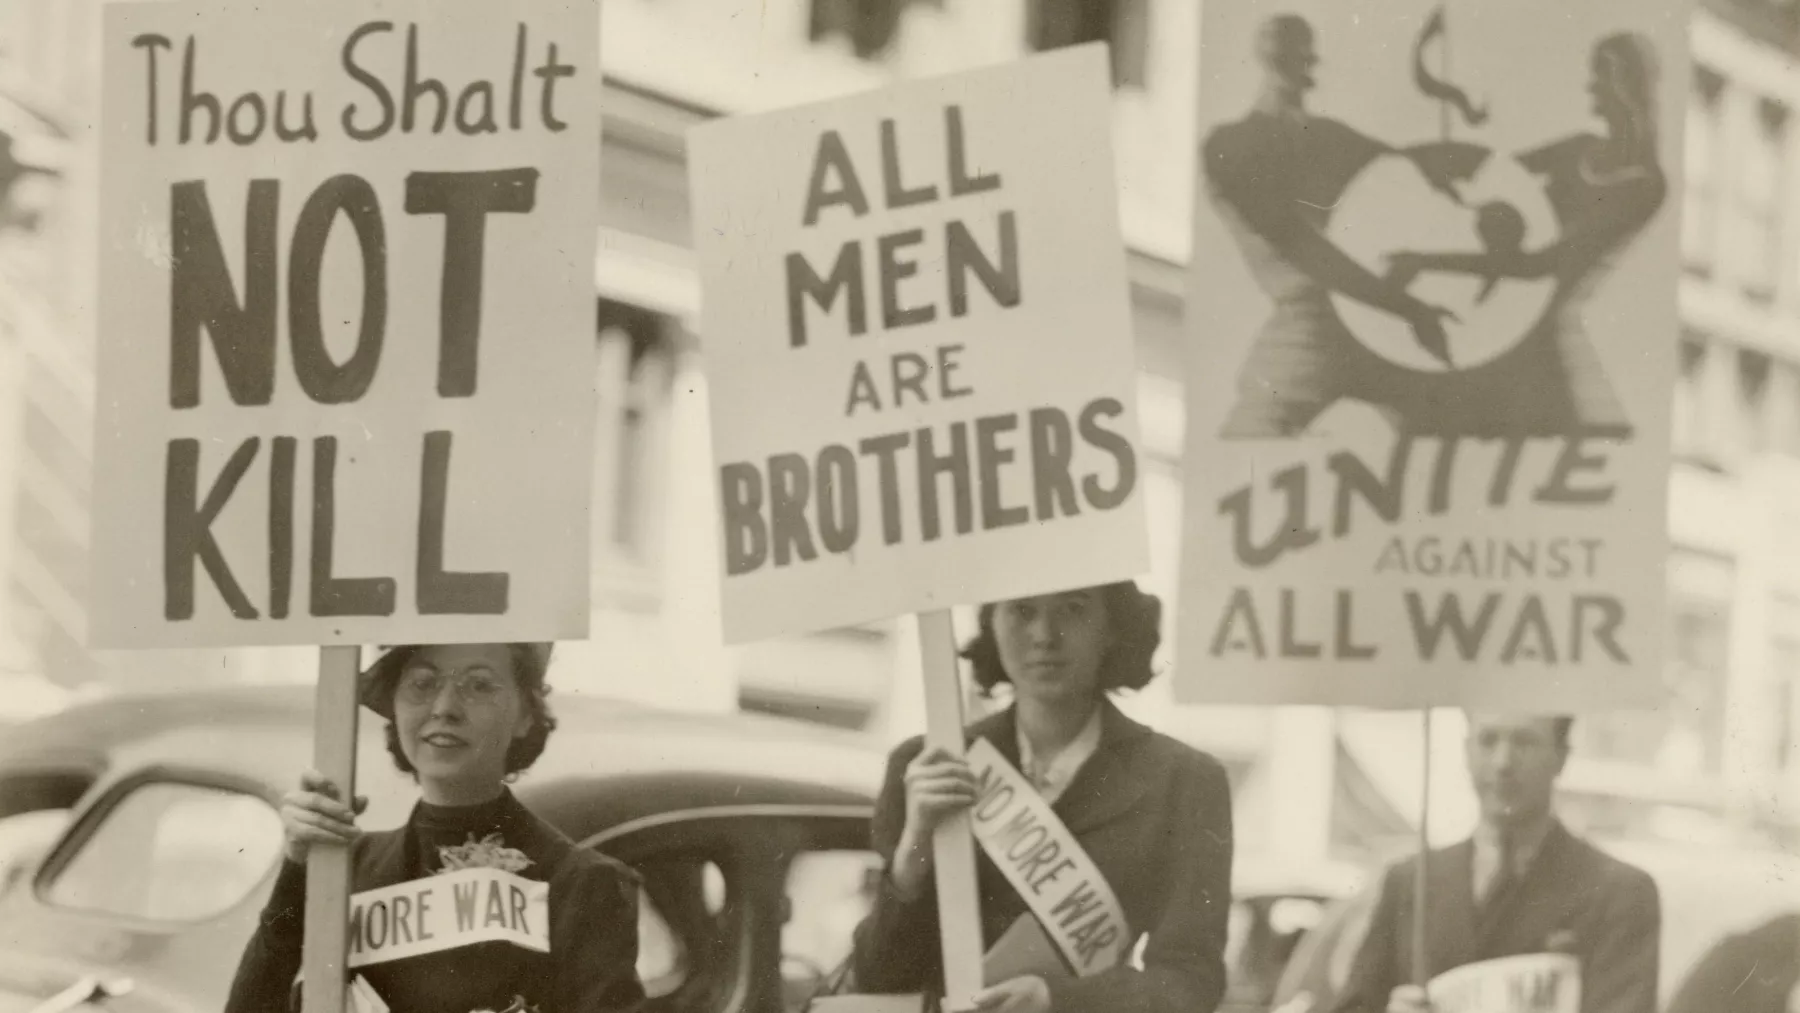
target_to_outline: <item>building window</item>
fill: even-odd
[[[648,566],[656,562],[657,528],[667,452],[666,431],[673,374],[672,322],[645,309],[602,299],[599,311],[596,391],[599,417],[596,424],[593,530],[595,566],[601,569]]]
[[[854,53],[861,59],[874,59],[886,53],[895,40],[900,23],[907,8],[913,4],[927,4],[940,9],[943,0],[810,0],[809,39],[816,43],[835,36],[842,36],[848,40]]]
[[[1677,458],[1687,459],[1697,456],[1702,452],[1704,427],[1701,409],[1702,401],[1702,374],[1706,350],[1701,338],[1691,333],[1683,334],[1679,347],[1678,373],[1676,377],[1671,422],[1672,451]]]
[[[1772,770],[1790,773],[1800,766],[1800,712],[1800,641],[1796,636],[1800,631],[1792,624],[1797,612],[1792,606],[1784,609],[1778,608],[1775,613],[1789,621],[1779,625],[1771,647],[1769,680],[1770,706],[1769,719],[1773,725],[1773,733],[1770,738]]]
[[[1734,159],[1738,176],[1736,190],[1736,253],[1741,259],[1738,280],[1745,295],[1758,302],[1770,302],[1774,296],[1781,262],[1780,248],[1787,109],[1779,103],[1765,99],[1758,102],[1740,156]]]
[[[1116,86],[1141,88],[1146,84],[1149,40],[1149,0],[1034,0],[1027,5],[1027,43],[1032,50],[1038,52],[1095,42],[1107,42],[1110,47],[1113,81]]]
[[[1737,365],[1738,407],[1741,414],[1745,448],[1753,454],[1769,449],[1774,439],[1769,427],[1770,416],[1768,400],[1772,366],[1771,358],[1763,353],[1747,349],[1739,352]]]
[[[1718,228],[1718,200],[1721,133],[1720,129],[1722,81],[1718,74],[1696,65],[1688,103],[1685,143],[1685,193],[1682,244],[1684,265],[1690,272],[1703,276],[1709,276],[1713,270]]]

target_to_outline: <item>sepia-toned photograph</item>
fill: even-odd
[[[0,1013],[1800,1013],[1800,0],[0,0]]]

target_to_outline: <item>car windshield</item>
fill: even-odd
[[[187,922],[215,916],[245,899],[271,870],[282,846],[282,827],[277,812],[259,797],[214,787],[176,782],[148,782],[129,789],[96,812],[94,825],[78,840],[75,853],[57,867],[43,894],[56,905],[152,921]]]

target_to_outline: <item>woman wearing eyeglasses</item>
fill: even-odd
[[[506,786],[538,758],[556,724],[548,706],[545,677],[550,644],[514,644],[408,645],[391,648],[361,676],[360,702],[387,720],[387,747],[399,769],[415,778],[423,796],[404,825],[396,830],[363,833],[353,823],[366,800],[345,800],[336,786],[315,772],[302,776],[300,787],[285,797],[281,811],[286,833],[285,862],[233,981],[227,1013],[255,1013],[296,1007],[294,981],[301,964],[307,852],[315,842],[349,843],[353,892],[367,891],[475,865],[490,865],[548,884],[550,953],[541,953],[506,942],[484,942],[361,967],[358,972],[396,1013],[470,1013],[475,1010],[598,1013],[637,1009],[644,997],[637,975],[637,878],[624,866],[575,844],[523,807]]]

